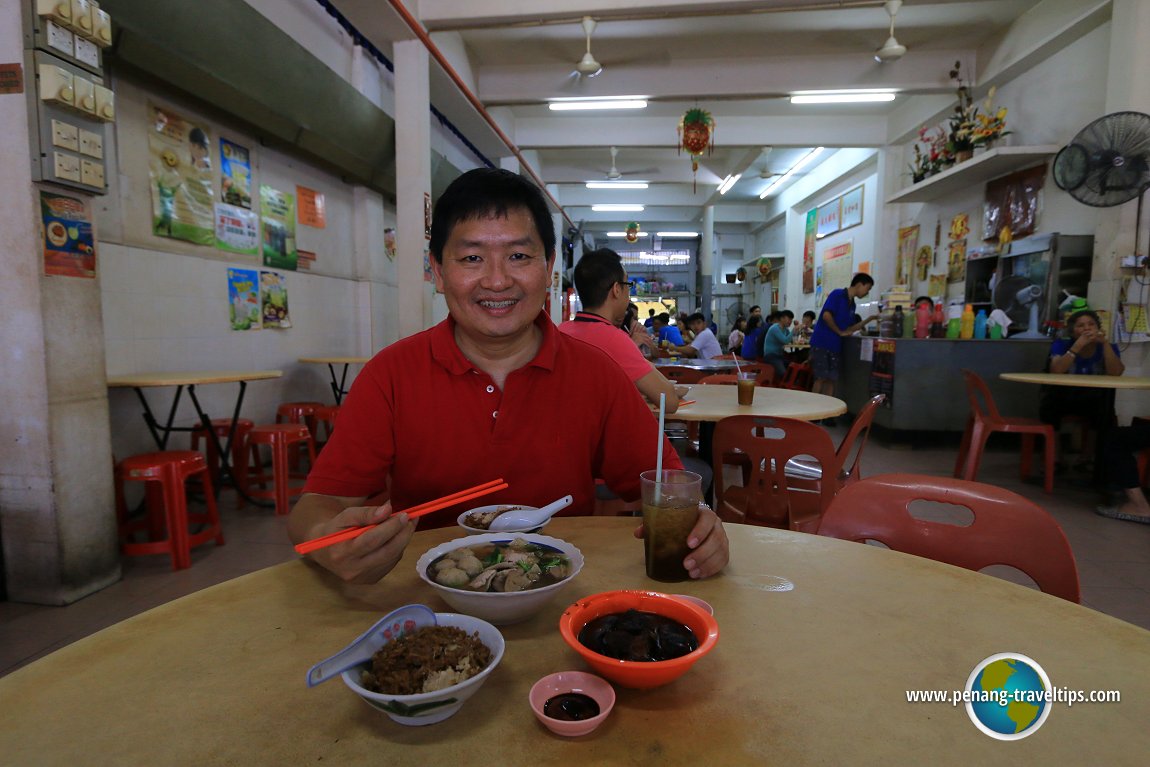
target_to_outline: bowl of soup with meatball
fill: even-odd
[[[497,625],[504,625],[525,620],[536,614],[557,594],[565,588],[583,567],[584,559],[578,547],[560,539],[538,534],[486,533],[453,540],[432,548],[421,556],[416,564],[419,577],[436,590],[446,603],[459,612],[477,617]]]

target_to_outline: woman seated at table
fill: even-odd
[[[728,338],[728,349],[731,354],[737,355],[741,350],[745,335],[746,321],[744,317],[740,316],[736,319]]]
[[[1125,368],[1116,345],[1107,342],[1106,335],[1096,312],[1086,309],[1074,313],[1069,319],[1071,335],[1070,339],[1055,339],[1052,344],[1048,367],[1052,374],[1121,376]],[[1082,456],[1093,456],[1096,436],[1110,427],[1115,419],[1112,391],[1102,389],[1067,387],[1044,387],[1039,412],[1040,421],[1051,424],[1058,431],[1065,416],[1072,415],[1085,419],[1087,428],[1083,438]],[[1081,459],[1075,467],[1092,472],[1089,459]]]
[[[628,333],[646,359],[654,359],[656,355],[656,346],[654,341],[643,324],[638,321],[638,308],[635,304],[631,303],[626,311],[622,325],[622,329]]]
[[[785,374],[788,363],[786,356],[785,347],[792,343],[792,335],[791,326],[795,315],[789,310],[782,310],[776,314],[776,322],[770,325],[766,332],[763,347],[763,361],[773,366],[775,370],[777,380],[781,380]]]

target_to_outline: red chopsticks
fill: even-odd
[[[505,489],[509,486],[501,477],[410,508],[405,511],[410,520],[435,511]],[[348,528],[294,545],[294,549],[301,555],[344,541],[353,539],[377,526],[377,524]]]

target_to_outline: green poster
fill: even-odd
[[[262,242],[263,262],[265,266],[295,271],[297,268],[295,199],[294,195],[276,190],[266,185],[260,185],[262,229]]]

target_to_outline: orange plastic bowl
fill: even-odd
[[[683,675],[693,664],[713,649],[718,639],[718,625],[714,617],[696,605],[659,592],[632,590],[620,590],[591,595],[580,600],[566,609],[561,617],[559,626],[562,637],[599,675],[624,687],[636,689],[654,688],[668,683]],[[578,635],[584,626],[592,620],[605,615],[624,612],[629,609],[658,614],[679,622],[691,629],[699,640],[699,647],[691,653],[671,660],[652,662],[639,662],[614,659],[595,652],[579,642]]]

